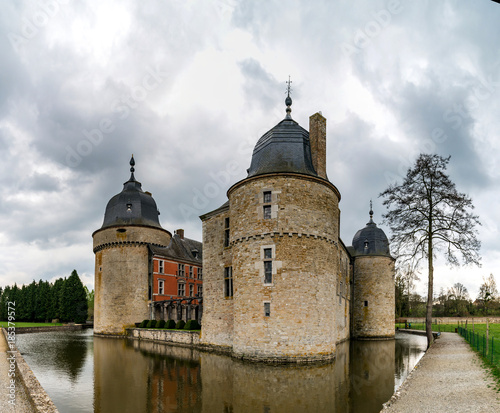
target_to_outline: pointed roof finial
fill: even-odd
[[[133,154],[132,155],[130,162],[130,166],[131,166],[130,170],[131,174],[130,181],[135,181],[134,172],[135,170],[134,165],[135,167],[135,162]]]
[[[289,80],[286,82],[284,83],[287,83],[287,91],[286,89],[287,94],[287,98],[285,99],[285,103],[287,107],[286,110],[287,115],[286,116],[287,119],[291,119],[291,110],[292,100],[290,96],[290,92],[292,91],[291,86],[292,80],[291,82],[290,77],[289,75]]]
[[[370,200],[370,209],[369,213],[370,217],[370,223],[373,222],[373,215],[372,200]]]

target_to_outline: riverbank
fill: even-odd
[[[29,413],[33,412],[46,413],[58,413],[57,409],[52,401],[38,381],[34,374],[20,353],[14,345],[9,345],[5,331],[2,327],[0,334],[0,382],[5,385],[0,395],[0,404],[2,412],[11,412]],[[8,386],[12,385],[11,379],[14,380],[14,388],[15,393],[10,393]]]
[[[500,394],[495,390],[498,385],[485,368],[479,356],[462,337],[455,333],[441,333],[440,338],[433,343],[403,384],[389,401],[384,404],[383,413],[443,412],[471,412],[492,413],[500,411]]]

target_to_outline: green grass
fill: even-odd
[[[60,323],[39,323],[19,322],[11,322],[10,326],[21,327],[38,327],[57,326],[61,326],[64,324]],[[9,327],[9,323],[6,321],[0,321],[0,327],[4,327],[5,328]]]
[[[438,323],[440,324],[432,324],[432,331],[437,332],[455,332],[455,328],[458,328],[457,324],[444,324]],[[425,323],[411,323],[411,329],[421,330],[425,330]],[[404,329],[406,324],[402,323],[395,323],[395,327],[398,328]]]

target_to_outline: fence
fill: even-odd
[[[483,357],[485,359],[498,369],[500,369],[500,339],[493,336],[487,339],[486,334],[482,334],[478,332],[472,331],[463,327],[458,327],[458,333],[468,341],[472,348],[476,349]]]

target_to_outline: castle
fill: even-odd
[[[238,358],[261,361],[284,362],[320,361],[335,358],[336,344],[350,338],[369,339],[389,339],[394,337],[394,258],[390,256],[388,239],[382,230],[373,222],[371,209],[369,223],[355,234],[351,246],[347,248],[339,237],[340,215],[340,193],[326,175],[326,120],[319,112],[310,117],[309,132],[291,118],[292,101],[289,95],[286,99],[286,117],[260,138],[254,149],[247,177],[231,186],[227,192],[228,201],[217,209],[201,216],[203,233],[203,313],[201,342],[204,346],[227,352]],[[141,196],[145,206],[140,210],[137,222],[119,220],[128,213],[126,196],[116,201],[120,208],[113,222],[107,224],[108,206],[102,228],[94,233],[94,250],[96,254],[96,294],[95,333],[116,334],[128,323],[142,320],[147,313],[148,269],[148,244],[164,248],[170,242],[170,234],[159,226],[158,218],[150,210],[153,200],[149,195]],[[133,179],[126,183],[124,188],[137,186]]]

